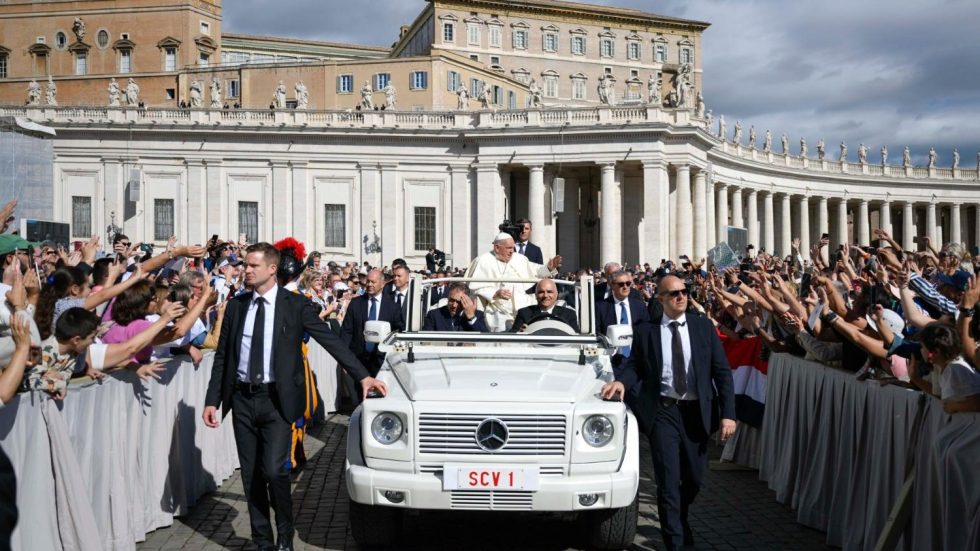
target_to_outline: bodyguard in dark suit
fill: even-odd
[[[278,287],[276,275],[280,254],[271,244],[259,243],[247,249],[245,283],[254,290],[229,300],[213,364],[213,370],[207,391],[203,418],[207,427],[219,427],[221,417],[234,410],[233,425],[249,511],[253,538],[259,549],[273,549],[274,542],[269,511],[270,503],[276,514],[277,550],[292,550],[294,531],[289,473],[287,467],[292,437],[291,424],[302,417],[306,406],[306,384],[302,346],[304,334],[308,334],[329,352],[348,373],[360,384],[365,395],[371,388],[386,393],[384,384],[372,378],[364,367],[337,336],[319,319],[315,305],[303,296]]]
[[[515,321],[512,326],[510,331],[515,333],[523,330],[525,326],[530,324],[535,318],[544,314],[549,314],[568,325],[577,333],[579,329],[578,320],[575,311],[555,304],[558,296],[557,287],[554,281],[550,279],[543,279],[536,285],[536,294],[538,304],[522,308],[517,312]]]
[[[442,284],[433,285],[429,287],[429,306],[434,306],[441,300],[448,297],[448,286],[444,283]],[[445,273],[439,272],[434,277],[438,279],[445,277]]]
[[[610,325],[624,324],[635,327],[642,322],[646,322],[650,320],[646,305],[642,300],[634,298],[631,293],[633,289],[633,279],[630,273],[623,271],[618,271],[612,275],[611,280],[612,296],[608,299],[596,302],[596,318],[598,334],[605,334]],[[617,365],[631,354],[631,347],[626,347],[617,352],[612,358],[613,365]]]
[[[372,320],[388,321],[392,331],[402,331],[405,325],[402,310],[395,303],[391,295],[383,292],[383,273],[379,270],[372,270],[367,276],[364,294],[352,299],[347,309],[341,329],[341,337],[353,353],[367,368],[372,375],[376,375],[382,364],[384,355],[378,351],[377,346],[364,340],[363,333],[366,322]]]
[[[606,281],[595,286],[595,292],[596,300],[609,300],[613,295],[609,282],[612,281],[613,274],[623,270],[623,268],[619,263],[613,262],[609,262],[603,268],[605,275]],[[643,295],[636,289],[631,287],[629,292],[631,297],[643,301]]]
[[[450,286],[448,304],[428,312],[422,327],[423,331],[460,331],[489,332],[485,320],[484,312],[478,310],[475,302],[469,295],[466,286],[460,283],[455,283]]]
[[[637,418],[640,430],[649,435],[658,494],[658,511],[664,543],[671,550],[693,545],[693,535],[687,520],[689,508],[700,488],[707,465],[706,449],[716,410],[720,410],[722,439],[727,440],[735,431],[735,412],[732,374],[720,341],[710,321],[704,317],[685,315],[688,300],[685,282],[674,276],[665,276],[658,287],[658,299],[664,307],[662,319],[639,323],[635,328],[630,357],[616,369],[616,380],[602,389],[603,398],[624,397]]]
[[[517,224],[521,226],[522,230],[515,243],[515,252],[524,255],[532,262],[539,264],[544,264],[543,255],[541,248],[530,242],[532,230],[532,225],[529,219],[525,219],[517,220]]]

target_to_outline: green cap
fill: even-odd
[[[0,235],[0,255],[4,255],[19,250],[23,250],[30,247],[30,243],[19,236],[11,234]]]

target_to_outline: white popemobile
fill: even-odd
[[[412,279],[406,331],[392,334],[386,322],[368,322],[364,335],[369,342],[376,342],[388,356],[378,376],[388,387],[388,397],[367,399],[352,415],[348,434],[346,480],[351,501],[350,520],[353,537],[362,546],[387,545],[397,541],[403,510],[471,510],[581,513],[587,520],[590,546],[603,549],[621,549],[631,545],[636,532],[639,476],[639,440],[636,420],[621,401],[603,401],[599,389],[613,377],[610,360],[617,347],[631,344],[632,332],[628,325],[610,327],[607,335],[596,335],[593,280],[587,276],[571,288],[577,299],[580,333],[547,315],[533,320],[522,333],[420,332],[428,303],[428,286],[438,282],[487,282],[474,279],[423,280],[417,275]],[[532,285],[532,280],[507,280],[494,283]]]

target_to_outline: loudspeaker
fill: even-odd
[[[139,202],[141,193],[141,171],[135,168],[130,170],[128,185],[129,187],[129,202]]]
[[[565,179],[557,176],[553,181],[554,209],[555,213],[561,213],[564,211],[565,193]]]

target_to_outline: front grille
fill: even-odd
[[[521,491],[490,491],[484,492],[455,490],[451,492],[451,508],[459,510],[533,510],[533,492]]]
[[[529,414],[513,415],[421,413],[419,417],[419,434],[418,453],[423,454],[466,455],[509,455],[564,456],[566,449],[566,419],[564,415],[539,415]],[[493,452],[485,451],[477,445],[475,434],[479,424],[489,418],[498,419],[507,425],[509,432],[508,440],[502,448]]]
[[[539,471],[539,476],[544,477],[560,477],[565,475],[566,469],[565,465],[538,465]],[[440,477],[443,473],[443,465],[434,463],[425,463],[419,464],[418,469],[420,474],[432,474]]]

